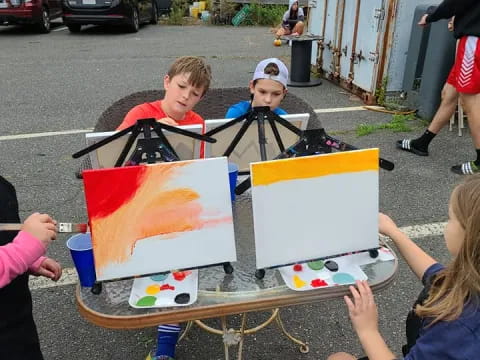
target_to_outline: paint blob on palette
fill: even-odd
[[[192,304],[197,300],[198,286],[198,270],[188,270],[169,273],[163,273],[137,278],[134,280],[129,300],[130,307],[138,308],[149,308],[166,307],[187,306]]]
[[[302,291],[311,290],[324,287],[352,284],[357,280],[368,280],[367,276],[359,266],[381,261],[390,261],[395,259],[394,255],[387,247],[380,247],[378,250],[378,258],[372,258],[368,251],[364,251],[341,256],[324,260],[318,260],[286,266],[278,269],[287,286],[291,289],[297,291]]]

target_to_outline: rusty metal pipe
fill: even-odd
[[[324,3],[323,26],[322,24],[322,38],[321,42],[318,43],[317,59],[317,63],[319,67],[319,71],[323,73],[323,56],[324,46],[326,27],[327,14],[328,4],[328,0],[325,0]]]
[[[354,24],[354,31],[352,41],[352,46],[350,62],[350,67],[349,71],[348,80],[347,80],[350,84],[353,82],[354,76],[354,67],[356,55],[356,48],[358,33],[358,28],[360,12],[361,0],[357,0],[356,3],[356,8]]]
[[[340,12],[341,10],[340,21],[338,25],[338,34],[337,43],[334,55],[334,59],[335,63],[334,68],[334,78],[338,78],[340,77],[341,55],[342,57],[341,50],[343,38],[344,21],[345,15],[345,1],[347,0],[341,0],[340,3],[341,3]]]

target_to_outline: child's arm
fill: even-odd
[[[29,266],[45,253],[45,248],[39,240],[27,232],[22,230],[11,243],[0,247],[0,288],[2,288],[13,280],[14,278],[28,270]]]
[[[397,247],[403,257],[411,269],[419,279],[422,279],[425,272],[430,266],[437,262],[437,261],[430,256],[403,233],[400,230],[390,217],[381,213],[379,215],[379,232],[391,238]]]
[[[394,354],[390,350],[385,342],[378,329],[378,311],[371,290],[366,281],[357,281],[358,292],[353,286],[349,286],[353,297],[353,302],[347,295],[344,298],[348,308],[350,318],[364,350],[370,360],[392,360],[396,358]]]

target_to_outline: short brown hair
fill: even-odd
[[[185,56],[177,58],[170,68],[167,74],[170,79],[177,75],[184,73],[190,73],[189,77],[188,82],[195,87],[203,87],[203,96],[209,88],[211,79],[211,69],[209,65],[205,63],[203,59],[199,57],[191,56]]]

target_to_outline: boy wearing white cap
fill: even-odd
[[[251,101],[242,101],[230,107],[226,113],[225,118],[237,118],[249,112],[253,107],[264,106],[269,106],[271,111],[279,115],[286,115],[286,111],[278,107],[285,96],[287,92],[288,70],[283,62],[276,58],[270,58],[261,61],[256,68],[252,79],[249,83],[251,97]]]

